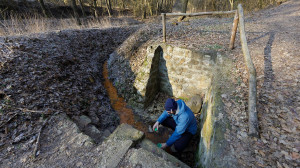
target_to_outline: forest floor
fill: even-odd
[[[124,28],[78,30],[53,32],[25,37],[19,36],[0,37],[0,44],[1,49],[0,62],[0,165],[4,167],[22,167],[31,166],[31,156],[38,133],[45,118],[56,112],[66,113],[70,116],[80,117],[83,113],[93,119],[91,124],[97,127],[103,136],[106,130],[112,132],[117,125],[117,118],[112,111],[107,94],[101,83],[103,79],[101,75],[102,64],[115,49],[125,41],[133,41],[139,45],[127,47],[128,52],[136,52],[133,50],[143,45],[137,43],[144,43],[145,46],[155,41],[161,41],[161,24],[147,24],[143,28],[132,26]],[[241,167],[300,167],[300,109],[299,105],[300,99],[299,85],[300,73],[300,32],[300,0],[291,0],[277,7],[263,10],[246,16],[245,24],[250,54],[256,67],[258,83],[257,107],[260,131],[260,139],[247,136],[248,125],[247,106],[247,72],[245,67],[239,39],[236,40],[236,48],[232,51],[228,50],[232,22],[232,18],[188,18],[183,22],[167,22],[167,42],[174,45],[197,49],[215,49],[225,53],[235,61],[236,67],[230,70],[235,88],[222,96],[232,127],[227,133],[226,137],[231,143],[231,150],[235,155]],[[47,158],[42,156],[50,155],[43,146],[47,146],[48,142],[42,139],[41,146],[40,161],[47,165]],[[57,123],[51,123],[50,127],[45,127],[46,133]],[[65,151],[64,159],[69,159],[70,152]],[[140,64],[137,56],[136,57],[136,67]],[[151,38],[147,38],[147,32],[151,32]],[[140,29],[132,36],[136,29]],[[224,84],[224,90],[228,89]],[[54,158],[51,163],[55,163]]]
[[[247,167],[299,167],[300,163],[300,80],[300,53],[299,49],[300,43],[300,1],[295,0],[291,0],[275,8],[264,10],[249,16],[246,20],[246,29],[250,53],[256,69],[258,82],[257,85],[257,105],[260,133],[260,139],[243,137],[242,131],[237,131],[236,133],[230,132],[229,138],[236,136],[241,138],[233,140],[233,147],[241,164]],[[231,55],[236,61],[238,72],[245,84],[241,86],[243,97],[247,99],[247,87],[243,87],[247,84],[247,73],[239,44]],[[246,123],[240,125],[239,117],[247,114],[240,114],[229,111],[229,116],[236,119],[234,127],[240,130],[245,130]],[[228,101],[228,106],[235,104]],[[243,106],[236,106],[240,108],[248,108]]]

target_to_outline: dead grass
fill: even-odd
[[[101,18],[88,17],[88,18],[81,19],[82,25],[80,26],[76,24],[75,18],[61,19],[48,18],[44,18],[38,15],[11,15],[9,19],[5,20],[0,20],[0,36],[22,35],[26,35],[30,34],[37,33],[47,32],[55,30],[78,29],[95,28],[106,28],[118,26],[126,26],[130,24],[126,20],[121,18],[115,19],[110,19],[109,17]]]

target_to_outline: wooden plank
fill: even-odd
[[[232,31],[231,36],[229,48],[230,49],[232,50],[234,47],[235,40],[236,36],[238,23],[239,19],[238,15],[238,11],[236,11],[233,23]]]
[[[166,14],[164,13],[160,14],[162,15],[162,19],[163,31],[163,41],[165,44],[166,40]]]
[[[256,71],[250,56],[250,53],[248,48],[247,41],[245,33],[244,18],[243,9],[241,4],[239,4],[238,7],[239,21],[240,39],[241,41],[244,58],[247,67],[249,78],[249,89],[248,106],[249,124],[249,134],[250,136],[259,137],[258,126],[258,122],[256,104],[256,93],[257,95],[256,86]]]
[[[208,12],[192,13],[165,13],[167,17],[168,16],[190,16],[188,17],[196,16],[211,15],[215,15],[228,14],[232,14],[236,12],[236,10],[231,10],[233,11],[222,11]]]

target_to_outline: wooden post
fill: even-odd
[[[162,19],[163,31],[163,41],[165,44],[166,40],[166,14],[164,13],[160,14],[162,15]]]
[[[258,122],[256,104],[256,93],[257,95],[256,88],[256,71],[250,56],[249,49],[248,49],[246,37],[245,33],[243,9],[240,3],[238,6],[239,22],[240,38],[242,46],[242,49],[249,76],[249,90],[248,105],[249,121],[248,119],[249,129],[249,134],[250,136],[259,137],[258,126]]]
[[[234,47],[235,40],[237,29],[239,17],[238,16],[238,11],[236,11],[233,23],[232,31],[231,36],[229,48],[230,49],[232,50]]]

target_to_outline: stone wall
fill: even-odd
[[[188,99],[197,94],[205,93],[208,89],[211,84],[213,73],[212,73],[215,65],[217,54],[216,52],[209,51],[195,51],[183,48],[162,44],[158,45],[152,45],[147,48],[147,54],[134,82],[134,87],[136,88],[137,92],[144,100],[146,106],[152,101],[158,91],[164,92],[171,96],[184,99]]]
[[[229,121],[226,117],[226,113],[225,112],[223,103],[222,103],[220,90],[214,85],[212,85],[205,95],[203,102],[200,119],[201,134],[200,139],[199,145],[196,158],[198,159],[197,164],[197,168],[208,167],[221,168],[228,167],[233,168],[231,167],[236,167],[236,161],[233,156],[229,143],[224,136],[226,131],[226,129],[230,129]]]
[[[202,103],[202,108],[199,122],[201,133],[199,130],[200,138],[199,147],[196,153],[198,159],[197,163],[199,167],[236,167],[236,161],[231,152],[229,143],[224,136],[227,129],[230,129],[230,124],[226,117],[226,113],[222,102],[220,89],[222,85],[230,85],[230,81],[225,73],[225,69],[231,69],[230,60],[225,57],[216,51],[196,51],[189,49],[163,44],[156,44],[147,47],[146,53],[142,58],[142,62],[138,70],[134,71],[130,71],[130,61],[120,57],[115,53],[112,54],[109,62],[111,73],[116,84],[119,83],[117,88],[123,93],[122,90],[130,90],[126,94],[124,94],[130,105],[135,104],[139,106],[131,106],[139,108],[147,107],[159,92],[163,92],[169,95],[186,100],[186,103],[192,108],[193,104],[196,110],[193,110],[194,113],[198,113]],[[122,69],[122,75],[115,75],[118,69]],[[138,112],[145,116],[145,110],[139,110]],[[205,97],[203,102],[200,100],[203,94]],[[131,79],[131,82],[124,82],[128,79]],[[158,118],[154,116],[154,121]]]

